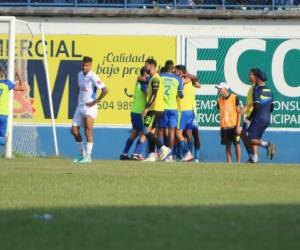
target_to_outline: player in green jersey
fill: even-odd
[[[140,133],[143,129],[143,119],[142,114],[145,108],[147,101],[147,81],[137,81],[135,85],[134,96],[134,100],[133,105],[131,111],[131,117],[132,129],[130,137],[127,139],[123,152],[120,157],[120,160],[128,160],[130,159],[128,155],[128,153],[134,141],[139,135]],[[142,158],[142,143],[139,141],[137,144],[135,152],[138,151],[132,155],[132,159],[137,160],[141,160]],[[147,77],[146,67],[142,67],[140,72],[140,76],[143,77]]]

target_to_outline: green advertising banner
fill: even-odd
[[[192,73],[197,74],[203,87],[198,91],[197,100],[198,120],[200,127],[215,127],[219,126],[219,118],[218,111],[216,107],[217,92],[214,86],[222,82],[227,82],[233,92],[239,96],[245,105],[245,97],[249,89],[248,76],[249,70],[254,67],[262,69],[268,77],[267,84],[272,90],[274,94],[274,98],[275,110],[272,115],[272,122],[271,127],[284,130],[289,129],[296,130],[300,129],[300,39],[231,38],[214,38],[190,37],[186,39],[186,63],[188,70]]]

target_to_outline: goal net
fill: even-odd
[[[6,149],[0,147],[0,149],[8,159],[15,155],[30,156],[45,156],[46,152],[45,147],[42,142],[41,128],[36,125],[37,123],[35,100],[33,95],[34,91],[34,79],[28,77],[29,71],[28,67],[31,56],[30,50],[36,35],[41,40],[41,34],[35,31],[38,34],[33,34],[33,32],[28,24],[13,17],[0,17],[0,66],[4,72],[3,78],[13,81],[16,85],[20,84],[25,87],[25,91],[10,91],[10,103],[8,103],[10,112],[7,126],[6,141]],[[19,74],[20,80],[17,76],[17,70]]]

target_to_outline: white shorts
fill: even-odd
[[[95,106],[91,107],[89,107],[77,106],[73,117],[72,126],[80,127],[84,126],[84,118],[87,116],[89,116],[95,119],[97,118],[98,108],[96,104]]]

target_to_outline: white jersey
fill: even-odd
[[[89,102],[96,100],[97,96],[97,89],[102,89],[106,86],[105,85],[100,79],[97,74],[91,71],[84,75],[82,70],[78,74],[78,81],[79,91],[78,102],[78,106],[82,106]]]

